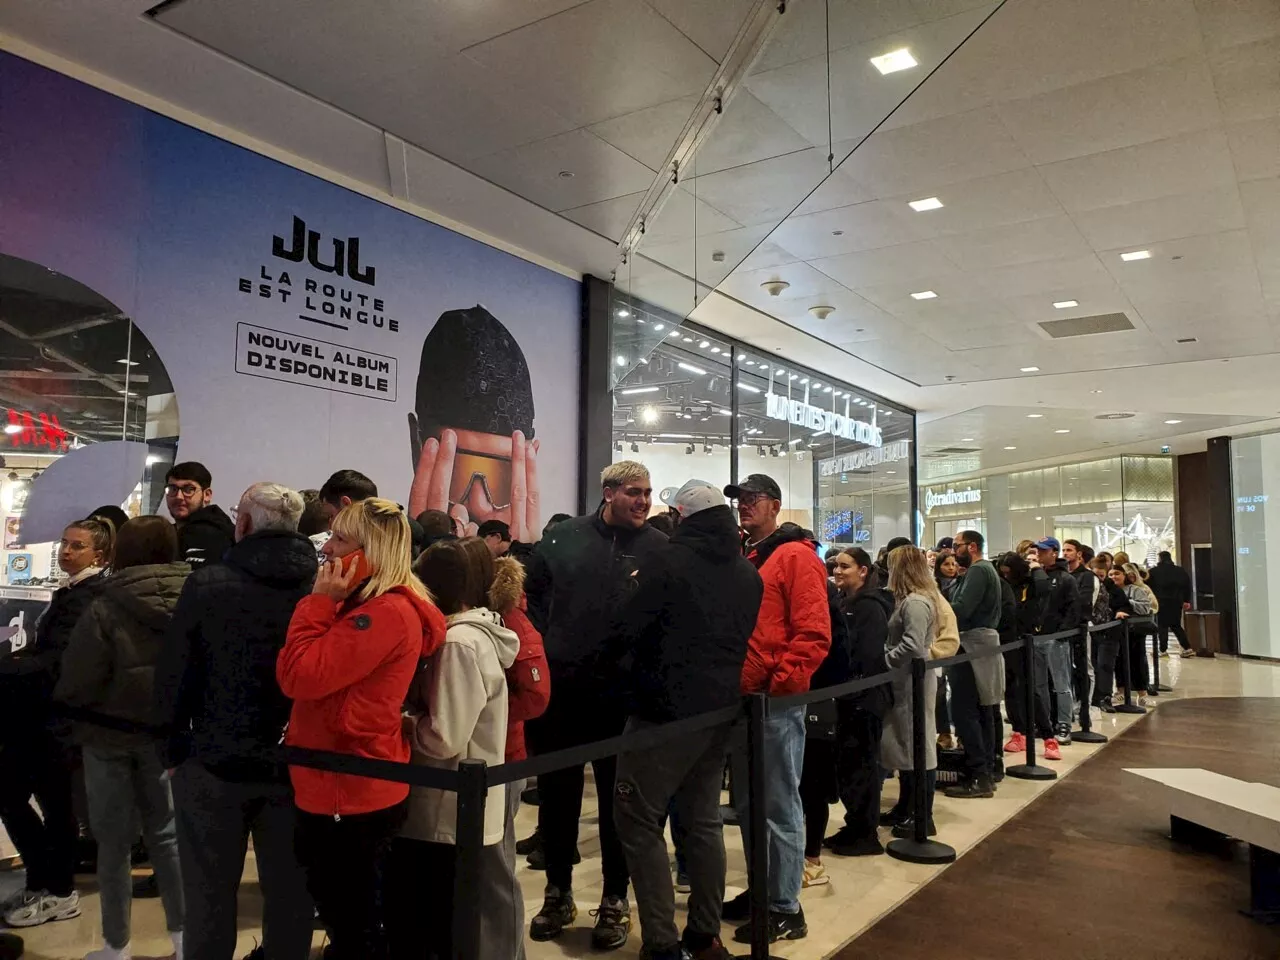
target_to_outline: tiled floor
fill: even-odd
[[[826,857],[825,862],[832,882],[801,895],[811,932],[806,940],[774,946],[773,954],[789,958],[827,958],[947,868],[907,864],[888,857],[845,859]],[[1175,691],[1160,698],[1240,696],[1280,697],[1280,666],[1225,658],[1182,661],[1175,658],[1162,662],[1162,669]],[[940,838],[962,855],[1054,784],[1007,779],[994,800],[956,801],[938,797],[935,812]],[[600,898],[599,846],[595,831],[595,797],[591,793],[585,803],[580,848],[584,862],[575,872],[576,894],[581,912],[579,924],[556,943],[526,945],[530,960],[590,956],[588,911]],[[83,917],[24,932],[31,960],[61,960],[82,957],[85,951],[99,945],[97,899],[91,888],[91,878],[86,878]],[[139,956],[168,953],[162,913],[157,900],[134,903],[135,946]],[[260,903],[251,856],[241,893],[241,954],[252,948],[260,934]],[[729,854],[728,880],[730,896],[742,889],[746,877],[739,832],[731,827],[725,831]],[[519,872],[525,890],[526,908],[531,915],[541,904],[543,876],[520,863]],[[1064,760],[1052,765],[1062,779],[1101,748],[1075,744],[1063,750]],[[1114,713],[1097,722],[1096,729],[1113,737],[1121,733],[1139,718]],[[519,836],[532,832],[537,811],[525,807],[519,817]],[[617,957],[637,957],[640,946],[638,932]],[[0,874],[0,895],[20,881],[20,876]],[[886,803],[896,796],[896,783],[886,784]],[[838,823],[838,811],[833,810],[833,822]]]

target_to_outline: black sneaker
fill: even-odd
[[[627,943],[631,926],[630,908],[628,902],[624,897],[604,897],[598,909],[590,912],[597,918],[591,937],[593,948],[600,950],[612,950],[620,948]]]
[[[994,796],[994,786],[990,778],[984,776],[966,780],[959,784],[946,788],[944,796],[951,798],[990,798]]]
[[[545,871],[547,867],[545,852],[545,848],[541,845],[527,856],[527,865],[532,869],[538,871]],[[581,863],[581,858],[579,850],[575,848],[573,857],[571,861],[572,865],[577,865]]]
[[[1108,699],[1099,701],[1095,706],[1104,714],[1112,714],[1116,713],[1116,709],[1109,698]]]
[[[266,960],[265,948],[260,944],[244,956],[243,960]]]
[[[852,857],[881,855],[885,852],[883,846],[876,836],[857,838],[851,835],[842,838],[838,833],[829,847],[833,855],[845,857]]]
[[[1055,732],[1055,736],[1060,746],[1070,745],[1071,741],[1071,729],[1069,725],[1063,724],[1059,724],[1054,727]]]
[[[565,927],[573,923],[577,916],[577,908],[571,893],[561,893],[557,888],[548,886],[545,893],[543,906],[531,922],[529,935],[532,940],[542,942],[549,941],[557,938]]]
[[[910,818],[910,814],[904,811],[900,811],[896,807],[880,813],[878,823],[882,826],[894,826],[901,823],[905,820]]]
[[[522,791],[521,796],[521,800],[525,805],[536,806],[540,806],[540,799],[538,789],[536,786]]]
[[[534,833],[524,840],[518,840],[515,848],[517,856],[529,856],[536,850],[540,850],[542,846],[542,839],[539,831],[535,829]]]
[[[913,819],[908,819],[894,826],[892,830],[893,836],[900,839],[914,839],[915,832]],[[936,836],[938,832],[934,821],[930,820],[927,825],[926,836]]]
[[[770,943],[788,940],[798,940],[807,936],[807,926],[802,909],[793,915],[770,910],[768,922],[768,938]],[[750,922],[737,928],[734,934],[735,941],[742,943],[750,943],[752,938]]]
[[[751,914],[750,891],[746,890],[731,900],[724,902],[722,909],[722,919],[726,922],[740,922],[747,919]]]
[[[686,931],[683,944],[686,957],[690,960],[733,960],[733,955],[728,952],[718,937],[713,937],[708,941],[701,940],[697,941],[700,945],[694,945],[694,935]]]

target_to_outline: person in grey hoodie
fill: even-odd
[[[506,670],[514,663],[519,649],[519,636],[503,625],[501,617],[485,607],[488,583],[460,541],[441,541],[429,547],[415,563],[415,572],[431,592],[448,623],[444,644],[426,660],[409,690],[407,719],[415,764],[456,770],[461,760],[478,759],[492,766],[504,763],[508,714]],[[385,886],[387,931],[392,956],[451,958],[457,833],[457,795],[450,791],[412,786],[406,821],[391,849]],[[515,866],[504,857],[502,842],[505,825],[505,787],[496,786],[489,789],[485,805],[483,871],[513,872]],[[521,929],[498,920],[515,909],[512,904],[483,903],[481,956],[497,959],[515,957]],[[495,942],[499,931],[507,931],[506,942]]]
[[[105,948],[91,952],[85,960],[126,960],[130,956],[131,850],[139,819],[155,872],[177,960],[183,957],[184,900],[177,848],[175,817],[169,782],[149,731],[155,668],[173,612],[191,567],[178,561],[177,531],[167,519],[151,515],[128,520],[118,532],[111,573],[73,630],[53,699],[100,715],[100,722],[76,724],[76,739],[81,742],[90,820],[98,846],[98,874]]]

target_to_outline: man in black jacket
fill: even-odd
[[[620,461],[601,472],[603,503],[596,513],[564,521],[547,533],[530,561],[525,585],[530,619],[543,636],[549,671],[554,679],[552,697],[546,713],[526,725],[527,742],[533,754],[543,754],[620,734],[626,722],[626,709],[601,675],[605,645],[613,618],[636,585],[634,574],[668,543],[666,536],[646,524],[653,495],[647,468],[635,461]],[[530,923],[530,938],[539,941],[555,939],[578,915],[572,895],[572,876],[584,784],[584,764],[539,776],[539,830],[545,852],[547,883],[543,907]],[[597,949],[615,949],[625,944],[630,930],[627,863],[615,829],[612,800],[617,758],[609,757],[592,762],[598,799],[604,894],[591,940]]]
[[[1171,553],[1167,551],[1161,551],[1157,565],[1150,571],[1148,586],[1156,596],[1159,606],[1156,617],[1160,651],[1164,655],[1168,649],[1168,632],[1172,630],[1182,650],[1182,657],[1195,656],[1182,623],[1184,611],[1191,609],[1192,591],[1190,578],[1185,569],[1173,563]]]
[[[180,559],[197,568],[202,564],[220,560],[234,541],[235,524],[220,507],[213,504],[212,478],[210,472],[201,462],[190,461],[174,464],[166,474],[165,497],[167,508],[177,527]]]
[[[1078,628],[1080,622],[1078,585],[1065,559],[1060,559],[1061,545],[1056,538],[1048,537],[1035,545],[1039,564],[1050,581],[1050,593],[1040,633],[1046,635]],[[1070,744],[1073,712],[1073,685],[1071,663],[1071,639],[1052,642],[1048,651],[1048,661],[1053,703],[1054,729],[1057,742],[1061,745]]]
[[[223,562],[199,567],[185,582],[155,674],[155,722],[170,732],[161,749],[166,768],[177,768],[173,788],[186,907],[185,954],[191,960],[224,960],[232,955],[237,935],[236,899],[250,834],[265,899],[263,919],[268,957],[303,960],[310,954],[314,909],[293,846],[295,811],[287,769],[262,755],[279,743],[291,706],[275,682],[275,666],[297,601],[308,592],[318,567],[312,543],[296,531],[303,504],[300,494],[276,483],[258,483],[244,492],[237,511],[236,541]]]
[[[737,522],[716,485],[700,480],[689,480],[676,493],[672,502],[682,519],[666,547],[659,550],[637,571],[637,588],[622,608],[609,643],[610,656],[631,661],[624,687],[629,709],[628,732],[739,704],[741,670],[764,590],[755,568],[741,556]],[[618,762],[613,814],[634,884],[646,956],[656,960],[681,960],[683,946],[693,957],[716,956],[721,919],[725,865],[723,833],[719,811],[721,780],[734,718],[656,748],[623,754]],[[675,902],[664,832],[668,807],[674,798],[682,832],[690,887],[688,922],[682,939],[675,924]]]

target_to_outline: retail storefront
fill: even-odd
[[[767,473],[783,490],[783,518],[813,530],[824,544],[858,544],[872,552],[896,535],[911,536],[915,414],[855,386],[761,352],[618,294],[612,302],[613,459],[637,459],[649,466],[655,490],[678,485],[694,476],[722,486],[753,473]]]
[[[1021,540],[1054,536],[1060,540],[1077,539],[1099,550],[1124,551],[1135,559],[1153,564],[1160,550],[1175,550],[1173,458],[1152,456],[1120,456],[1112,458],[921,486],[920,497],[922,543],[934,543],[963,529],[978,529],[997,550],[1008,549]]]

